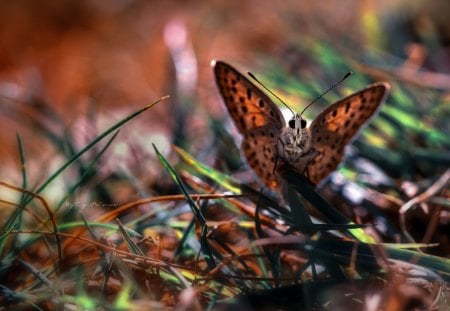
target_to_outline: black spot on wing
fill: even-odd
[[[245,119],[242,115],[239,119],[239,123],[243,131],[245,131],[247,127],[245,120]]]
[[[345,111],[345,113],[348,113],[350,109],[351,103],[350,101],[347,101]]]

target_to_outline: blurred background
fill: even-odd
[[[63,303],[73,293],[81,309],[87,309],[86,298],[90,289],[93,298],[129,297],[146,303],[153,301],[174,308],[180,300],[182,305],[197,294],[205,293],[202,307],[211,307],[210,301],[260,288],[268,289],[270,281],[279,286],[277,271],[281,262],[286,285],[309,271],[317,255],[308,259],[288,248],[281,253],[277,242],[272,255],[255,247],[246,262],[248,244],[265,236],[258,231],[267,226],[267,236],[279,237],[271,233],[295,234],[307,221],[295,208],[290,211],[259,199],[269,193],[265,190],[238,200],[198,200],[199,209],[206,216],[210,232],[202,229],[200,240],[193,233],[195,225],[200,238],[199,218],[182,198],[174,199],[180,188],[156,156],[153,143],[173,167],[192,194],[220,192],[230,188],[227,177],[235,177],[245,185],[261,189],[239,151],[239,137],[215,85],[210,60],[222,59],[244,73],[250,71],[298,112],[350,70],[355,73],[309,108],[304,115],[311,120],[325,107],[375,81],[387,81],[391,86],[391,94],[376,117],[349,147],[344,161],[337,171],[318,186],[318,193],[357,224],[370,224],[365,228],[374,232],[379,241],[436,243],[415,253],[414,264],[423,264],[448,280],[448,263],[432,258],[428,262],[416,260],[418,254],[450,257],[449,225],[450,188],[450,0],[327,0],[327,1],[284,1],[239,0],[35,0],[0,1],[0,219],[4,219],[0,251],[2,284],[0,302]],[[436,309],[431,306],[444,291],[425,282],[404,278],[404,267],[399,268],[401,282],[390,282],[395,273],[389,272],[385,283],[379,282],[379,276],[358,267],[356,271],[353,262],[356,248],[348,249],[350,268],[338,269],[333,258],[340,258],[343,244],[334,241],[323,248],[330,271],[340,279],[345,269],[352,280],[361,278],[360,296],[348,295],[347,286],[328,297],[347,297],[353,304],[366,298],[373,302],[372,285],[366,296],[366,280],[373,279],[384,293],[378,300],[395,306],[384,310],[400,310],[397,300],[409,295],[413,301],[418,295],[416,289],[433,289],[437,295],[422,294],[424,309]],[[115,263],[116,249],[139,254],[187,267],[193,286],[181,282],[180,273],[160,274],[160,266],[136,260],[133,267]],[[117,136],[110,135],[72,162],[83,148],[114,124],[165,95],[171,96],[122,126]],[[51,246],[51,235],[37,239],[27,232],[47,230],[50,234],[57,230],[43,227],[55,219],[60,229],[78,236],[81,232],[88,234],[87,240],[56,242]],[[124,233],[112,229],[117,220],[140,234],[136,249]],[[13,187],[26,189],[42,195],[48,203],[47,211],[40,201]],[[231,272],[232,278],[225,278],[207,259],[211,258]],[[183,149],[194,158],[181,162],[172,144]],[[104,251],[88,241],[105,243],[111,247]],[[57,246],[63,244],[64,257],[56,258]],[[205,240],[217,250],[205,254]],[[61,175],[55,173],[65,163],[72,163]],[[73,286],[59,291],[60,284]],[[177,310],[192,309],[178,304]],[[297,303],[299,290],[292,296]],[[44,275],[56,283],[47,283]],[[49,175],[59,177],[49,182]],[[41,303],[42,309],[53,309]],[[86,278],[86,287],[79,280]]]
[[[430,98],[439,98],[448,101],[450,61],[450,2],[443,0],[430,2],[422,0],[408,1],[339,0],[333,1],[265,1],[249,0],[233,1],[217,0],[209,1],[75,0],[53,1],[16,0],[0,2],[0,105],[2,130],[0,134],[0,178],[15,182],[20,181],[20,165],[16,134],[20,134],[23,141],[31,183],[39,183],[39,176],[47,175],[59,165],[68,154],[67,141],[71,141],[71,148],[79,149],[110,125],[131,112],[165,95],[172,96],[123,128],[102,166],[106,172],[122,170],[146,182],[154,185],[160,165],[154,165],[153,142],[167,155],[173,142],[212,165],[218,156],[209,148],[225,137],[216,134],[215,122],[230,122],[214,84],[210,63],[212,59],[223,59],[243,71],[251,70],[297,110],[331,85],[349,69],[356,73],[349,85],[356,88],[375,80],[392,82],[396,92],[396,81],[406,82],[420,90],[431,89],[440,93],[414,98],[424,112],[432,106]],[[448,126],[441,121],[441,132],[447,132]],[[304,81],[303,86],[292,81]],[[297,88],[307,85],[308,89]]]

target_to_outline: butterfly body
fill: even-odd
[[[309,152],[311,145],[311,136],[310,129],[306,127],[306,121],[297,114],[290,120],[287,127],[283,129],[277,142],[277,147],[278,155],[287,162],[291,165],[298,161],[301,157]]]
[[[221,61],[214,61],[213,65],[216,82],[228,110],[238,129],[244,137],[242,144],[242,148],[249,164],[265,184],[271,188],[277,188],[280,184],[280,177],[276,169],[277,164],[283,161],[308,178],[314,184],[318,183],[338,166],[344,156],[344,148],[351,140],[365,123],[374,115],[388,94],[389,87],[388,83],[376,83],[331,105],[319,114],[307,128],[307,121],[297,114],[289,121],[287,125],[279,109],[270,98],[238,71],[231,66]]]

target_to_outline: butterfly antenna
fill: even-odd
[[[281,102],[284,106],[288,108],[291,113],[295,116],[295,113],[282,99],[269,89],[261,82],[250,72],[248,72],[248,75],[254,80],[262,87],[267,91]]]
[[[304,111],[321,98],[326,94],[335,88],[341,83],[345,80],[350,76],[353,74],[351,73],[353,72],[349,71],[338,81],[333,84],[330,88],[321,94],[317,97],[310,103],[304,108],[300,115],[301,117],[304,112]]]

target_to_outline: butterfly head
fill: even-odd
[[[300,116],[299,114],[296,114],[289,120],[288,125],[290,129],[296,130],[305,129],[307,125],[307,121]]]

